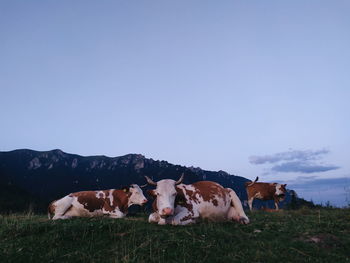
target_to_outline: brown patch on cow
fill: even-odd
[[[102,208],[104,204],[104,200],[96,197],[96,192],[94,191],[83,191],[81,192],[73,193],[72,195],[76,197],[77,197],[78,202],[82,204],[86,210],[87,209],[90,212],[94,212],[94,211],[102,209]]]
[[[247,192],[248,196],[248,199],[255,196],[258,192],[263,197],[258,199],[266,200],[272,200],[274,195],[275,195],[276,189],[274,185],[269,183],[262,183],[258,182],[260,183],[255,183],[254,185],[246,187]]]
[[[182,222],[192,219],[192,215],[188,215],[180,219],[181,223]]]
[[[48,210],[49,218],[51,218],[51,216],[55,214],[56,205],[55,207],[54,203],[58,200],[55,200],[51,202],[48,206]]]
[[[226,204],[226,195],[227,191],[225,188],[218,184],[214,182],[208,181],[200,181],[193,184],[192,185],[195,189],[195,195],[198,194],[204,201],[213,203],[214,206],[218,206],[218,202],[217,198],[221,198]]]
[[[214,206],[218,206],[218,200],[217,199],[213,199],[212,202]]]
[[[157,201],[156,197],[157,197],[154,191],[155,190],[147,190],[147,192],[148,196],[149,196],[154,199],[152,203],[152,211],[154,212],[158,212]]]
[[[152,209],[154,212],[158,212],[157,201],[157,199],[155,199],[152,204]]]
[[[147,195],[148,195],[152,198],[155,199],[156,197],[155,190],[148,190],[146,191]]]
[[[130,196],[129,192],[125,192],[122,190],[115,190],[112,192],[113,198],[113,206],[114,210],[117,206],[121,212],[126,213],[128,208],[128,201]]]

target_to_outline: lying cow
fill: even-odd
[[[50,220],[53,214],[53,220],[60,219],[67,219],[73,217],[83,217],[108,216],[112,218],[122,218],[126,216],[129,207],[134,204],[139,205],[144,205],[147,201],[140,187],[136,184],[132,184],[130,187],[126,187],[121,190],[112,189],[96,191],[85,191],[73,193],[51,203],[48,208],[48,216]]]
[[[285,197],[286,193],[286,184],[271,183],[267,183],[257,182],[258,181],[258,177],[257,177],[254,182],[246,182],[245,185],[247,191],[248,199],[248,204],[251,211],[252,211],[252,207],[253,201],[256,198],[262,200],[274,200],[276,210],[279,210],[278,205],[279,201],[283,201]]]
[[[153,212],[149,217],[149,223],[180,225],[195,223],[200,219],[207,219],[213,221],[229,221],[234,220],[244,224],[249,224],[249,219],[245,214],[240,200],[232,189],[223,187],[219,184],[209,181],[201,181],[188,185],[182,184],[183,176],[177,181],[166,179],[155,182],[145,175],[148,184],[156,186],[155,190],[148,191],[155,199],[153,205]]]

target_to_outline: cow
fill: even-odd
[[[275,205],[275,209],[278,210],[279,209],[278,205],[279,201],[283,201],[285,199],[286,191],[286,184],[273,183],[269,183],[257,182],[258,181],[258,177],[257,176],[254,182],[246,182],[245,185],[248,197],[248,203],[250,210],[251,211],[252,211],[252,207],[253,201],[255,198],[262,200],[274,200]]]
[[[178,181],[170,179],[165,179],[155,182],[145,175],[148,184],[156,186],[156,190],[149,190],[148,193],[155,198],[153,205],[153,213],[150,214],[148,221],[151,223],[157,223],[161,225],[169,224],[174,225],[185,225],[195,223],[202,219],[206,219],[212,221],[237,221],[243,224],[248,224],[249,220],[244,211],[241,202],[234,191],[229,188],[225,188],[219,184],[211,181],[201,181],[188,185],[182,184],[183,178],[183,174]]]
[[[122,218],[126,216],[129,207],[134,204],[139,205],[146,204],[147,200],[138,184],[134,184],[119,190],[115,189],[92,191],[84,191],[72,193],[62,198],[51,203],[48,208],[48,218],[51,219],[51,215],[53,220],[60,219],[68,219],[72,217],[86,217],[107,216],[111,218]]]

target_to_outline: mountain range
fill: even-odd
[[[162,161],[146,158],[140,154],[128,154],[120,157],[94,156],[84,156],[66,153],[58,149],[47,151],[37,151],[26,149],[13,150],[15,151],[0,152],[0,211],[20,211],[28,208],[40,211],[44,210],[49,202],[72,192],[87,190],[93,190],[117,188],[134,183],[141,185],[145,184],[145,175],[156,181],[167,178],[176,180],[184,173],[184,183],[191,183],[202,180],[208,180],[217,182],[226,187],[232,188],[244,203],[247,198],[244,183],[251,180],[243,177],[229,174],[223,171],[208,171],[197,168],[171,164],[166,161]],[[290,195],[288,195],[284,203],[290,202]]]

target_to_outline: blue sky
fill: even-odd
[[[349,187],[350,125],[349,118],[350,100],[350,21],[348,1],[110,1],[5,1],[0,1],[0,121],[0,150],[5,151],[20,148],[43,150],[59,148],[67,152],[88,155],[104,154],[110,156],[117,156],[129,153],[140,153],[149,158],[166,160],[172,163],[199,167],[210,170],[222,170],[252,179],[259,175],[261,181],[283,181],[294,187],[300,196],[324,203],[329,200],[335,205],[346,205],[346,191]]]

